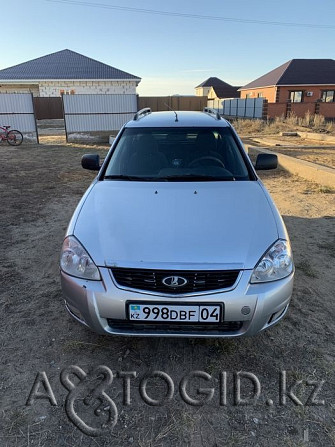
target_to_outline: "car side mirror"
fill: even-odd
[[[265,170],[276,169],[278,166],[278,159],[277,155],[273,154],[259,154],[257,157],[255,167],[256,170]]]
[[[84,154],[81,160],[81,164],[84,169],[92,170],[95,171],[99,171],[100,169],[100,158],[98,154]]]

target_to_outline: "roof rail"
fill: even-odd
[[[203,110],[204,113],[208,113],[209,114],[214,115],[217,120],[221,120],[221,118],[220,114],[216,111],[208,107],[205,107]]]
[[[144,108],[138,111],[134,116],[133,120],[137,120],[141,117],[151,113],[151,108],[147,107],[148,108]]]

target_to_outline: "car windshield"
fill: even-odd
[[[153,181],[223,181],[249,180],[250,178],[244,159],[229,127],[207,128],[125,128],[105,170],[104,180]]]

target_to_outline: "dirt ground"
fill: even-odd
[[[304,160],[324,166],[335,168],[335,147],[324,146],[320,147],[310,146],[295,148],[297,147],[280,147],[276,146],[270,149],[276,152],[284,154],[292,157],[297,158]]]
[[[323,142],[317,142],[297,137],[289,137],[267,136],[265,140],[262,138],[248,139],[253,145],[266,147],[273,151],[304,160],[324,166],[335,168],[335,145]]]
[[[291,238],[296,266],[296,281],[291,305],[285,318],[275,327],[253,338],[213,340],[154,338],[150,339],[98,336],[72,320],[65,311],[59,284],[58,259],[64,233],[75,206],[93,177],[79,166],[83,153],[95,152],[105,156],[107,148],[63,145],[56,139],[46,139],[42,145],[23,145],[17,148],[0,145],[1,260],[0,267],[1,346],[0,359],[1,382],[0,447],[61,446],[134,446],[138,447],[181,446],[199,447],[238,446],[335,446],[335,363],[334,344],[335,322],[334,298],[335,282],[335,196],[316,185],[294,177],[282,170],[262,174],[262,178],[284,218]],[[139,386],[144,376],[158,370],[170,375],[175,388],[173,396],[158,406],[149,405],[140,397]],[[102,383],[97,377],[100,364],[113,371],[116,378],[85,406],[85,394]],[[209,378],[190,381],[188,392],[201,406],[182,401],[179,385],[183,377],[193,371],[207,372]],[[60,374],[71,371],[71,364],[80,367],[87,375],[86,389],[80,386],[82,382],[72,374],[73,390],[69,392],[61,383]],[[103,411],[94,413],[104,390],[115,401],[119,419],[114,427],[108,423],[108,414],[112,406],[104,394]],[[160,400],[168,390],[161,379],[150,377],[147,392],[153,399]],[[121,372],[137,372],[130,385],[131,399],[128,406]],[[103,433],[95,437],[87,435],[87,426],[100,427],[102,418],[106,423]],[[75,411],[86,424],[86,428],[67,415],[75,397]],[[261,386],[259,398],[253,400],[255,376]],[[238,377],[244,377],[241,383],[241,401],[236,394]],[[223,394],[224,372],[227,380],[226,403]],[[206,400],[207,388],[214,389],[214,397]],[[38,386],[29,399],[38,372]]]

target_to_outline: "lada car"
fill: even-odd
[[[154,112],[144,108],[122,127],[102,164],[97,154],[83,155],[82,163],[83,168],[97,171],[97,176],[80,201],[69,224],[62,248],[60,262],[61,282],[67,310],[75,319],[98,333],[133,336],[224,337],[251,336],[274,325],[282,319],[288,309],[293,287],[294,267],[289,238],[281,216],[256,171],[262,169],[273,169],[277,167],[277,156],[270,154],[259,154],[254,166],[232,125],[215,112],[206,108],[203,112],[176,111]]]

